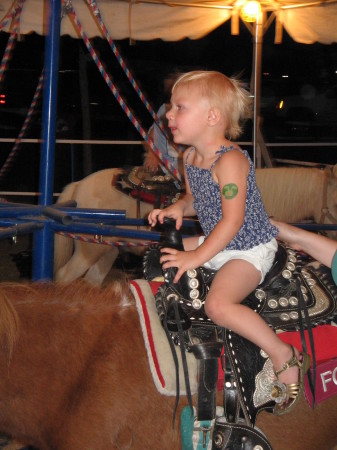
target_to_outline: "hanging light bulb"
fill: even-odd
[[[256,22],[259,14],[261,13],[261,6],[259,1],[253,0],[247,0],[242,7],[240,12],[242,20],[246,22]]]

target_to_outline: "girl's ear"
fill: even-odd
[[[214,126],[214,125],[218,124],[221,118],[221,113],[219,109],[214,107],[213,107],[209,109],[208,114],[208,122],[210,126]]]

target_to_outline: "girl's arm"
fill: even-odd
[[[214,228],[202,245],[195,250],[195,256],[200,266],[208,261],[225,248],[228,243],[233,239],[240,229],[243,224],[245,216],[245,209],[247,190],[247,179],[249,172],[249,163],[246,157],[239,151],[234,150],[224,155],[223,155],[213,170],[213,178],[218,183],[221,194],[222,214],[222,218]]]
[[[151,226],[156,226],[157,220],[162,224],[165,216],[176,220],[176,226],[177,230],[181,228],[183,217],[188,216],[192,216],[196,215],[193,205],[193,197],[191,193],[186,174],[185,167],[185,162],[189,149],[186,149],[183,155],[184,170],[185,182],[185,194],[176,202],[168,207],[164,209],[155,209],[149,214],[148,219]]]

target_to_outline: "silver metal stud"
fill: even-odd
[[[276,309],[278,305],[278,304],[277,300],[273,299],[270,299],[268,302],[268,306],[272,309]]]
[[[280,297],[279,300],[279,304],[283,307],[287,307],[289,304],[289,302],[287,298],[285,297]]]
[[[290,262],[288,262],[286,267],[288,267],[286,268],[292,271],[296,270],[294,269],[296,268],[294,263]]]
[[[290,270],[286,269],[282,271],[282,276],[286,279],[290,279],[292,276],[292,274]]]
[[[202,307],[202,303],[200,299],[196,298],[198,299],[194,299],[192,302],[192,306],[193,308],[198,310]]]
[[[289,299],[289,301],[290,305],[295,306],[299,305],[298,304],[298,299],[296,297],[292,296]]]
[[[197,278],[192,278],[189,280],[189,284],[190,288],[194,289],[198,288],[199,284],[199,282]]]
[[[199,297],[199,291],[196,289],[192,289],[189,294],[189,295],[191,299],[195,299]]]
[[[197,271],[194,269],[189,269],[188,271],[187,269],[187,273],[186,271],[188,277],[191,278],[195,278],[197,275]]]
[[[265,299],[266,295],[266,293],[261,289],[256,289],[255,293],[255,297],[260,300],[261,300]]]
[[[284,321],[289,321],[290,317],[289,318],[289,314],[285,313],[282,313],[280,316],[281,320]]]

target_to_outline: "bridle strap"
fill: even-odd
[[[302,346],[303,350],[308,353],[304,330],[303,322],[302,313],[303,312],[304,319],[306,323],[307,329],[312,358],[312,374],[309,368],[308,375],[308,380],[309,386],[312,396],[312,404],[314,408],[315,403],[316,381],[316,358],[314,340],[312,329],[312,326],[307,307],[304,301],[303,296],[301,290],[299,278],[297,276],[296,281],[297,298],[299,299],[298,306],[299,328]]]

